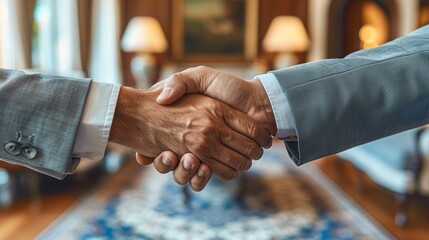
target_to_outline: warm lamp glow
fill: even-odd
[[[164,52],[167,48],[167,42],[165,36],[159,23],[155,18],[149,17],[133,17],[128,24],[123,37],[121,41],[121,46],[124,51],[128,52],[155,53]]]
[[[360,30],[359,31],[359,37],[363,45],[363,49],[366,49],[376,47],[379,45],[378,40],[378,34],[377,30],[374,26],[367,24],[363,26],[362,26]]]
[[[362,8],[362,20],[363,26],[359,29],[360,49],[366,49],[376,47],[386,42],[388,38],[388,28],[389,30],[388,22],[388,18],[386,14],[382,8],[377,4],[373,2],[365,2]]]
[[[309,39],[306,31],[304,26],[302,22],[298,17],[290,16],[279,16],[274,19],[271,23],[262,43],[264,49],[269,52],[299,52],[306,51],[309,46]]]

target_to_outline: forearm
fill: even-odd
[[[429,87],[428,77],[429,73],[429,26],[406,37],[399,39],[377,48],[358,52],[350,55],[343,59],[335,59],[305,64],[274,72],[290,104],[292,113],[296,124],[298,142],[289,142],[287,146],[294,150],[293,158],[299,164],[347,149],[354,146],[425,124],[429,122],[429,112],[427,112]]]

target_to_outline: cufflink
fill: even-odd
[[[32,146],[35,135],[34,134],[27,136],[25,134],[24,136],[21,131],[17,132],[15,137],[15,141],[9,141],[5,143],[3,149],[4,147],[5,152],[11,155],[15,156],[20,155],[30,160],[35,158],[37,155],[37,147],[36,149],[33,145]]]
[[[20,152],[22,156],[28,159],[34,159],[36,157],[37,153],[37,151],[33,146],[29,145],[23,145]]]
[[[13,155],[15,156],[20,154],[21,146],[21,144],[15,141],[9,141],[4,144],[4,149],[8,154]]]

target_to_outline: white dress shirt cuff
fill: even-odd
[[[73,157],[78,158],[88,158],[94,160],[99,160],[103,158],[105,153],[115,110],[120,88],[120,84],[115,84],[103,83],[92,81],[92,83],[87,98],[81,121],[78,128],[76,139],[73,151]]]
[[[260,79],[263,86],[269,98],[273,111],[278,131],[275,136],[277,138],[284,139],[289,137],[296,136],[296,132],[295,123],[291,111],[289,103],[275,75],[271,73],[259,75],[255,77]]]

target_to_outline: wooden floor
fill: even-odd
[[[54,179],[51,180],[55,187],[59,192],[55,193],[31,194],[31,196],[21,197],[15,200],[11,206],[7,208],[0,208],[0,240],[20,240],[33,239],[66,210],[83,194],[93,188],[98,183],[108,178],[105,176],[100,177],[100,173],[95,173],[93,179],[86,177],[83,179],[76,177],[71,180],[67,178],[61,182]]]
[[[60,195],[55,195],[43,196],[40,200],[35,199],[29,200],[29,199],[17,201],[11,208],[0,210],[0,239],[32,239],[54,220],[74,202],[79,193],[78,191],[72,191],[74,192],[64,193]]]
[[[429,239],[429,199],[422,198],[413,200],[410,207],[410,221],[407,227],[401,228],[395,226],[393,220],[396,209],[396,205],[392,194],[376,186],[367,179],[364,175],[353,168],[350,164],[345,161],[337,161],[335,157],[329,157],[315,162],[315,164],[330,176],[332,180],[360,205],[365,209],[382,225],[390,232],[399,239],[410,240]],[[0,240],[5,239],[32,239],[69,207],[79,196],[92,187],[93,183],[86,182],[70,188],[60,194],[44,194],[38,199],[22,199],[15,202],[9,209],[0,209]],[[358,179],[363,179],[364,183],[364,187],[359,190],[355,186]],[[115,182],[115,176],[109,176],[105,181]],[[119,171],[117,178],[122,174]]]
[[[365,174],[355,169],[349,162],[333,157],[328,157],[314,162],[314,164],[320,168],[345,192],[356,202],[362,207],[376,220],[398,239],[411,240],[422,240],[429,239],[429,198],[415,198],[410,201],[408,212],[409,214],[409,223],[404,227],[397,227],[394,222],[394,217],[397,210],[397,205],[393,194],[371,182]]]

